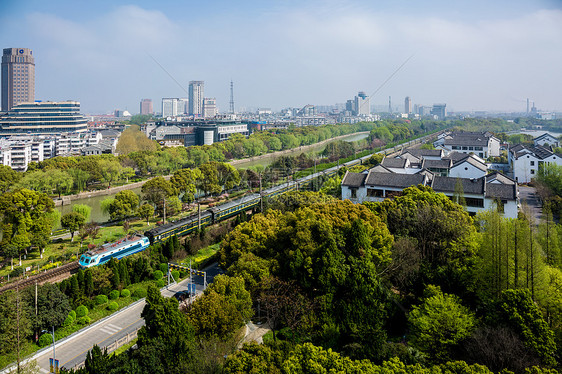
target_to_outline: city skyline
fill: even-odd
[[[562,111],[558,88],[562,83],[562,74],[554,63],[562,58],[562,6],[558,1],[500,1],[489,4],[484,1],[455,3],[454,9],[447,1],[433,1],[422,4],[385,1],[372,6],[368,1],[241,2],[234,4],[224,1],[188,3],[138,1],[135,5],[106,1],[77,6],[66,0],[51,4],[33,0],[1,2],[0,11],[2,48],[30,48],[35,58],[35,100],[76,100],[81,102],[84,113],[106,113],[118,109],[137,112],[142,97],[157,102],[166,97],[186,97],[189,80],[202,79],[222,114],[229,111],[230,79],[235,82],[236,108],[265,107],[274,109],[343,103],[361,90],[371,97],[371,105],[384,105],[389,96],[402,100],[408,95],[414,104],[429,105],[446,102],[451,111],[489,110],[525,112],[527,97],[541,110]],[[373,96],[376,90],[411,55],[412,59]],[[188,22],[180,14],[198,14]]]

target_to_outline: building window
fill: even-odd
[[[372,197],[376,197],[380,198],[384,197],[384,190],[380,189],[369,189],[371,188],[367,189],[367,196]]]
[[[535,174],[535,170],[533,169],[531,169],[530,172],[531,174]]]
[[[535,162],[534,161],[530,161],[530,165],[533,166],[535,165]]]
[[[475,198],[465,197],[466,205],[469,207],[483,208],[484,206],[484,201],[483,199]]]
[[[351,196],[351,198],[357,198],[357,188],[350,188]]]

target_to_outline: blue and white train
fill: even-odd
[[[119,259],[142,251],[149,247],[150,243],[149,239],[146,236],[134,235],[125,238],[116,242],[105,244],[93,250],[88,251],[80,257],[79,264],[82,269],[104,264],[112,258]]]

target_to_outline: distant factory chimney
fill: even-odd
[[[388,110],[389,108],[389,113],[392,113],[391,98],[391,96],[389,96],[389,106]]]
[[[528,116],[530,108],[529,107],[529,98],[527,98],[527,104],[526,113]]]

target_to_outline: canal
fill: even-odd
[[[109,220],[109,215],[104,214],[101,209],[101,202],[106,199],[110,199],[114,198],[115,194],[110,195],[96,196],[72,200],[71,204],[56,207],[63,215],[72,211],[72,205],[77,204],[84,204],[90,206],[92,209],[90,220],[94,222],[105,222]],[[265,167],[271,164],[279,156],[271,154],[256,160],[241,161],[234,166],[238,169],[244,169],[260,165]],[[330,142],[311,147],[304,151],[300,149],[295,149],[290,152],[285,153],[284,156],[297,156],[302,153],[312,154],[313,153],[322,153],[328,143]],[[368,133],[362,134],[352,134],[341,139],[348,142],[356,142],[368,137]],[[130,189],[140,195],[141,193],[141,187]]]

